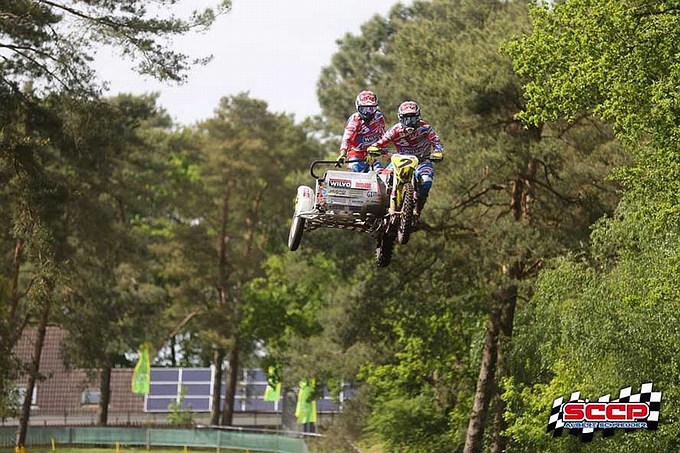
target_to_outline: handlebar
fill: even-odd
[[[314,167],[321,164],[326,164],[331,165],[329,164],[337,165],[339,161],[335,160],[316,160],[311,163],[310,168],[310,175],[315,179],[322,179],[314,173]],[[364,162],[364,159],[358,159],[349,159],[344,163]],[[433,162],[441,162],[444,158],[434,158],[434,159],[430,156],[429,160]],[[373,153],[369,153],[373,156],[380,156],[380,153],[375,154]]]
[[[319,179],[321,178],[314,173],[314,168],[316,165],[323,164],[336,164],[338,160],[316,160],[315,162],[314,160],[310,166],[310,172],[311,176],[315,179]]]
[[[320,164],[334,164],[334,165],[338,164],[338,160],[316,160],[311,163],[310,168],[310,172],[311,176],[315,179],[321,179],[320,176],[316,175],[314,172],[314,167]],[[350,159],[345,162],[347,163],[364,162],[364,160],[362,159]]]

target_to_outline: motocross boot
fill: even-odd
[[[423,197],[424,196],[420,196],[416,201],[416,205],[414,209],[414,213],[413,226],[414,230],[415,230],[419,229],[420,225],[420,217],[421,213],[426,201],[427,201],[427,196]]]

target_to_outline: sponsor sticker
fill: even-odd
[[[350,191],[346,189],[343,189],[333,188],[328,190],[328,195],[333,196],[338,196],[345,197],[350,195]]]
[[[355,181],[354,187],[360,189],[371,189],[372,185],[372,183],[371,182],[367,182]]]
[[[350,188],[352,183],[351,180],[343,179],[336,179],[333,178],[329,179],[329,184],[331,187],[335,187]]]
[[[359,198],[364,198],[373,196],[374,192],[357,189],[345,189],[333,188],[328,190],[328,196],[348,197]]]
[[[601,430],[603,437],[608,437],[614,434],[615,429],[624,429],[628,432],[638,429],[656,430],[658,425],[662,392],[653,391],[651,382],[640,385],[640,393],[632,394],[632,387],[627,387],[620,390],[618,399],[610,401],[610,395],[604,395],[595,402],[580,398],[580,392],[573,392],[567,403],[562,396],[554,400],[547,429],[548,433],[552,432],[553,437],[560,437],[565,428],[573,435],[579,435],[582,442],[591,442],[595,431]]]

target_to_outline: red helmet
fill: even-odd
[[[378,107],[378,98],[376,94],[372,91],[364,90],[359,93],[356,98],[356,107],[363,106],[373,106]]]
[[[378,109],[378,98],[376,94],[372,91],[364,90],[357,95],[355,103],[357,110],[364,120],[370,120],[374,116]]]
[[[399,106],[398,111],[398,117],[400,122],[403,126],[408,128],[412,128],[416,126],[420,120],[420,108],[416,102],[412,101],[405,101]]]

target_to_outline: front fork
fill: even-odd
[[[403,202],[403,192],[404,180],[399,180],[394,173],[393,176],[393,180],[394,184],[391,188],[390,196],[389,215],[384,220],[384,227],[387,234],[396,234],[401,222],[401,213]],[[414,198],[416,206],[420,203],[419,202],[417,179],[414,171],[410,179],[414,187]]]
[[[402,201],[402,190],[404,183],[403,179],[401,182],[397,177],[395,173],[394,178],[395,184],[393,185],[390,197],[390,213],[395,213],[401,211]],[[417,204],[419,196],[419,189],[418,178],[415,177],[415,170],[410,179],[414,187],[414,198]]]

